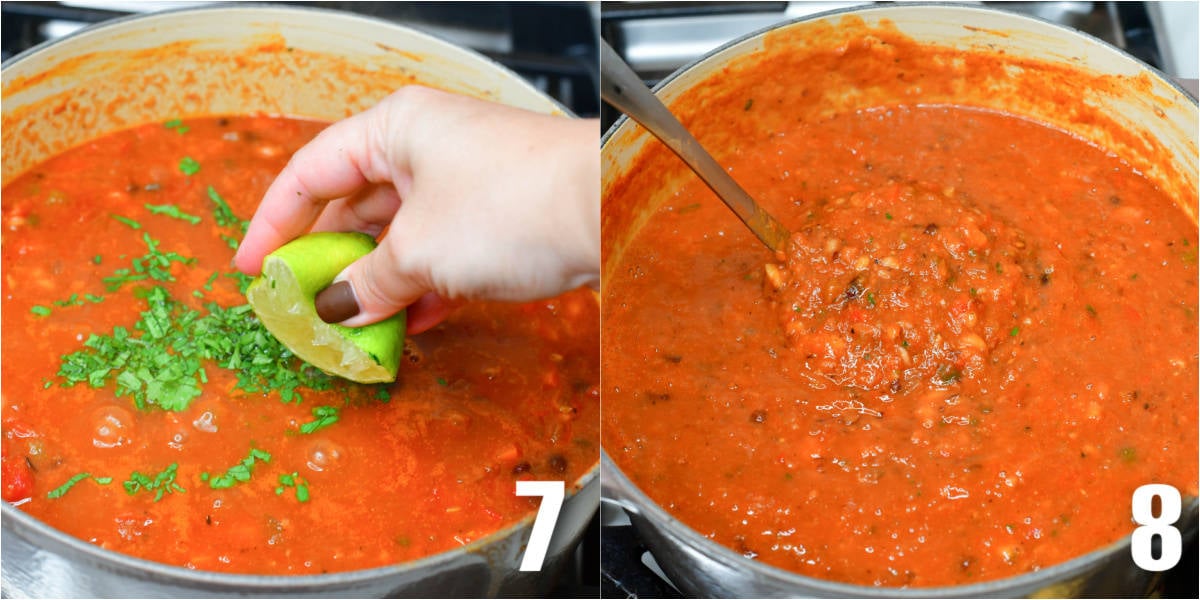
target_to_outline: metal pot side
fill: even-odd
[[[950,61],[946,68],[959,68],[957,86],[944,89],[921,89],[884,80],[849,85],[850,77],[835,72],[818,85],[834,88],[818,105],[798,106],[791,118],[820,115],[822,111],[849,111],[897,102],[968,105],[1020,115],[1060,128],[1118,154],[1173,197],[1192,221],[1197,219],[1197,143],[1198,117],[1196,100],[1160,73],[1115,48],[1075,30],[1012,13],[961,5],[904,4],[856,8],[810,16],[761,31],[730,43],[663,80],[654,90],[719,158],[723,147],[722,116],[703,114],[703,97],[736,88],[737,74],[765,57],[831,48],[876,27],[893,27],[920,43],[951,48],[960,53],[1002,53],[1012,61],[1005,79],[986,78]],[[623,507],[662,568],[685,594],[707,597],[1024,597],[1143,596],[1159,577],[1135,567],[1129,554],[1129,537],[1085,555],[1033,573],[976,584],[931,588],[880,588],[840,583],[804,576],[750,560],[706,538],[670,515],[627,478],[606,452],[601,454],[602,497]],[[623,250],[653,212],[691,175],[639,126],[623,117],[606,134],[602,149],[602,271],[607,274],[620,267]],[[1030,90],[1045,90],[1047,77],[1065,97],[1099,111],[1073,111]],[[1198,501],[1189,499],[1179,524],[1185,540],[1196,540]],[[620,206],[609,202],[610,193],[622,185],[648,191]]]
[[[78,144],[113,131],[148,122],[223,114],[274,114],[334,121],[365,109],[401,85],[419,83],[544,113],[567,114],[566,110],[513,73],[487,59],[420,32],[386,22],[333,11],[293,7],[221,6],[161,12],[111,21],[33,49],[6,62],[3,72],[3,183],[7,183],[37,163]],[[62,533],[4,502],[0,508],[3,523],[2,594],[7,597],[323,596],[366,597],[475,597],[545,593],[569,558],[599,504],[598,463],[576,482],[570,482],[542,572],[519,572],[534,515],[467,546],[403,564],[325,575],[263,576],[194,571],[114,553]]]

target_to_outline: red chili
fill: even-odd
[[[4,457],[0,463],[0,474],[3,480],[3,489],[2,496],[4,501],[11,502],[17,502],[31,497],[33,488],[33,473],[26,461],[26,456]]]

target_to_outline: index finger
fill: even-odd
[[[247,232],[235,255],[235,265],[240,271],[252,275],[259,275],[264,257],[287,242],[308,232],[328,202],[352,194],[367,185],[390,179],[387,169],[376,169],[385,150],[376,145],[380,136],[374,135],[374,110],[368,110],[333,124],[296,152],[268,189],[250,222]]]

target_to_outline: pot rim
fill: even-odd
[[[832,597],[945,598],[970,597],[993,597],[1024,589],[1039,589],[1056,582],[1068,581],[1091,570],[1104,558],[1116,552],[1129,550],[1132,534],[1090,552],[1040,570],[976,583],[928,587],[880,587],[848,583],[804,575],[745,557],[701,534],[669,513],[647,495],[621,471],[606,450],[601,450],[602,500],[614,502],[624,510],[643,516],[693,548],[699,549],[707,557],[730,569],[749,573],[759,579],[768,579],[801,589],[817,592]],[[1200,499],[1192,498],[1176,523],[1185,523],[1200,505]],[[1195,522],[1182,534],[1187,538],[1195,535]]]
[[[549,102],[566,116],[577,117],[570,109],[551,96],[537,89],[523,77],[497,61],[474,50],[453,43],[435,34],[402,24],[345,11],[314,6],[298,5],[283,5],[260,2],[219,2],[211,5],[185,6],[116,17],[78,29],[59,38],[42,42],[15,55],[2,63],[3,70],[7,70],[37,54],[80,36],[91,35],[110,27],[120,27],[136,21],[164,18],[174,18],[179,15],[205,12],[258,13],[269,16],[273,13],[305,13],[321,15],[330,18],[398,28],[413,36],[435,44],[442,45],[471,56],[502,72],[530,92]]]
[[[370,568],[320,574],[264,575],[193,569],[150,560],[106,549],[61,531],[6,502],[0,504],[0,522],[6,531],[67,558],[81,557],[117,571],[129,571],[180,586],[197,586],[225,591],[316,590],[366,582],[450,564],[466,555],[484,556],[488,547],[532,527],[537,511],[471,543],[409,561]],[[226,3],[204,6],[189,6],[118,17],[85,27],[57,39],[44,42],[4,60],[2,71],[8,71],[14,66],[73,38],[101,33],[106,29],[124,26],[132,22],[178,17],[201,12],[224,11],[240,15],[255,14],[266,16],[301,13],[318,14],[325,18],[397,28],[430,44],[444,46],[471,56],[502,72],[529,92],[545,100],[566,117],[577,117],[574,113],[555,99],[539,90],[518,74],[496,61],[473,50],[449,42],[435,35],[401,24],[348,12],[318,7],[253,3]],[[599,478],[600,462],[600,458],[574,482],[566,482],[565,503]],[[46,548],[46,541],[55,547]]]
[[[745,557],[701,534],[669,513],[628,478],[604,448],[602,437],[601,460],[602,499],[616,502],[622,509],[645,515],[648,519],[727,568],[747,571],[762,578],[774,580],[801,589],[810,589],[829,596],[852,597],[942,598],[995,596],[1025,587],[1037,589],[1057,581],[1066,581],[1095,567],[1103,558],[1130,546],[1132,533],[1090,552],[1036,571],[976,583],[930,587],[879,587],[847,583],[803,575]],[[1172,78],[1116,46],[1080,30],[1035,16],[996,8],[945,2],[911,2],[837,8],[780,22],[741,36],[708,52],[671,73],[651,89],[655,94],[695,67],[737,46],[774,31],[802,23],[852,14],[919,10],[935,8],[970,13],[998,14],[1060,30],[1064,34],[1078,36],[1133,63],[1141,70],[1161,79],[1194,105],[1200,106],[1197,99]],[[612,138],[628,123],[634,128],[638,125],[622,113],[606,131],[601,142],[602,151]],[[1185,522],[1200,506],[1200,498],[1185,498],[1186,507],[1177,523]],[[1184,535],[1195,535],[1195,523]]]
[[[743,35],[721,45],[680,67],[659,81],[651,90],[656,96],[660,90],[696,66],[733,47],[776,30],[785,28],[796,24],[850,14],[879,11],[887,12],[934,8],[989,14],[999,14],[1014,18],[1032,21],[1044,26],[1058,29],[1065,33],[1081,36],[1124,59],[1132,61],[1140,68],[1159,78],[1195,104],[1200,105],[1200,101],[1183,87],[1178,81],[1113,44],[1071,26],[1061,24],[1036,16],[998,8],[963,4],[951,2],[919,1],[844,7],[803,16],[773,24]],[[602,148],[629,119],[623,112],[606,131],[601,142]]]

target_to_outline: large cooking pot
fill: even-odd
[[[888,23],[917,42],[1010,58],[1014,64],[1001,75],[973,71],[951,60],[944,67],[957,70],[954,86],[923,86],[899,80],[884,68],[877,74],[828,72],[821,81],[796,82],[820,90],[821,102],[796,107],[792,119],[895,103],[965,104],[1023,115],[1066,130],[1119,154],[1180,202],[1183,212],[1194,221],[1197,213],[1197,103],[1163,75],[1109,45],[1071,29],[1016,14],[975,7],[936,5],[891,5],[824,13],[785,23],[729,43],[665,79],[655,91],[720,159],[724,149],[722,123],[729,116],[704,113],[704,94],[721,94],[736,87],[737,70],[779,54],[831,50],[873,27]],[[1132,563],[1129,537],[1080,557],[1033,573],[970,585],[915,589],[877,588],[823,580],[792,573],[747,558],[703,536],[669,514],[626,477],[607,453],[601,454],[603,500],[623,508],[667,575],[686,594],[705,597],[899,597],[1144,596],[1158,577]],[[692,175],[648,133],[624,117],[606,133],[602,153],[602,247],[604,276],[622,268],[622,252],[649,216]],[[1196,543],[1197,501],[1186,500],[1184,517],[1175,525],[1183,531],[1185,543]],[[627,184],[652,191],[610,202],[610,192]],[[1074,111],[1062,98],[1101,110]]]
[[[165,12],[108,22],[7,60],[3,70],[3,180],[5,184],[33,165],[84,141],[136,124],[205,115],[263,113],[336,120],[367,108],[399,86],[416,82],[545,113],[566,113],[564,109],[511,72],[486,59],[416,31],[385,22],[332,11],[281,7],[223,7]],[[576,482],[567,482],[567,493],[541,573],[518,570],[531,531],[533,515],[465,547],[406,563],[367,570],[312,576],[256,576],[194,571],[110,552],[54,529],[4,502],[0,509],[3,524],[2,591],[5,597],[270,596],[463,596],[530,595],[546,592],[566,563],[599,503],[598,464]]]

